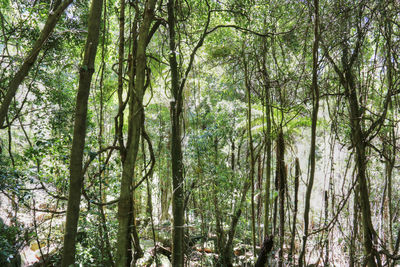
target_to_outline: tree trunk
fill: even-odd
[[[279,201],[279,248],[280,246],[279,253],[279,257],[278,266],[281,267],[284,265],[284,258],[283,253],[284,239],[285,231],[284,233],[285,217],[285,211],[284,207],[285,201],[285,196],[286,174],[286,169],[284,157],[285,147],[284,138],[282,130],[280,130],[277,140],[276,157],[276,174],[278,183]]]
[[[299,160],[300,159],[296,158],[295,163],[295,174],[294,187],[295,185],[294,192],[294,205],[293,220],[291,234],[291,240],[289,256],[289,260],[291,261],[293,265],[295,264],[293,261],[293,256],[295,252],[295,247],[296,227],[297,218],[298,206],[298,193],[300,173],[300,167]]]
[[[326,189],[324,192],[324,206],[325,212],[324,210],[325,216],[324,223],[324,227],[326,227],[328,226],[329,208],[329,197],[328,192]],[[325,247],[324,266],[329,266],[329,235],[330,233],[328,229],[326,232],[327,233],[324,243]]]
[[[270,236],[266,235],[259,254],[258,258],[256,262],[255,267],[262,267],[267,266],[267,259],[268,253],[272,250],[273,246],[273,236]]]
[[[353,66],[358,56],[365,33],[359,30],[357,32],[357,38],[356,47],[351,49],[353,54],[349,55],[350,49],[348,42],[349,34],[348,23],[350,16],[346,8],[342,24],[344,28],[344,35],[343,35],[341,63],[343,70],[340,70],[329,54],[325,54],[333,66],[335,71],[339,77],[340,82],[344,90],[345,97],[347,102],[351,132],[351,141],[356,153],[355,164],[358,170],[357,179],[359,189],[360,205],[360,209],[362,217],[363,243],[366,260],[365,264],[369,267],[373,267],[377,266],[376,259],[380,263],[380,258],[374,248],[374,241],[376,234],[371,219],[371,214],[366,172],[367,163],[366,150],[369,132],[376,128],[371,127],[369,131],[364,131],[363,126],[363,112],[359,105],[359,96],[357,92],[357,88],[353,71]],[[375,121],[373,126],[376,127],[386,115],[386,109],[381,115],[379,120]],[[385,102],[390,98],[391,94],[388,91]],[[359,20],[364,19],[360,16]]]
[[[123,73],[124,61],[125,39],[124,35],[125,33],[125,0],[120,0],[119,26],[119,34],[118,57],[118,104],[119,108],[118,109],[118,113],[115,118],[115,125],[116,137],[118,141],[120,148],[120,153],[121,161],[124,162],[125,158],[125,151],[126,153],[123,137],[123,128],[124,120],[123,111],[125,107],[123,99],[124,71]]]
[[[265,201],[264,199],[265,204],[264,213],[265,211],[264,218],[264,235],[270,234],[269,233],[269,227],[270,221],[269,223],[270,203],[270,195],[271,173],[271,165],[272,151],[271,146],[272,148],[271,127],[271,119],[270,104],[269,89],[265,84],[266,102],[265,108],[266,112],[266,119],[267,123],[266,136],[265,135],[266,141],[266,171],[265,194]]]
[[[306,246],[308,234],[309,220],[310,203],[314,180],[315,172],[315,160],[316,138],[316,129],[318,117],[319,101],[318,73],[318,59],[319,37],[319,0],[314,0],[314,33],[313,56],[313,63],[312,92],[313,107],[312,116],[311,137],[310,158],[310,174],[306,192],[304,215],[304,228],[302,248],[299,258],[299,266],[302,267],[305,254],[306,250]]]
[[[251,183],[251,208],[252,224],[251,222],[252,228],[252,235],[253,255],[256,256],[256,243],[255,214],[255,201],[254,203],[255,187],[254,177],[255,161],[254,150],[252,134],[251,130],[252,126],[251,119],[252,121],[251,98],[251,87],[248,75],[249,74],[248,67],[248,63],[245,55],[243,55],[244,63],[245,86],[246,88],[247,103],[248,107],[247,112],[248,141],[250,152],[250,171],[249,176]]]
[[[393,170],[395,165],[396,157],[396,132],[395,134],[396,125],[390,125],[389,139],[391,142],[391,152],[385,166],[386,171],[387,183],[388,187],[387,194],[388,199],[387,203],[389,216],[388,220],[389,222],[388,228],[389,234],[389,246],[393,252],[394,248],[393,229],[393,219],[392,196],[392,184]],[[390,18],[386,17],[385,24],[386,39],[386,43],[387,81],[388,91],[392,93],[393,87],[393,80],[392,45],[392,27]],[[395,116],[393,110],[393,104],[391,99],[388,107],[391,109],[393,116],[393,121],[395,121]]]
[[[44,26],[38,38],[35,42],[32,48],[26,57],[24,61],[9,83],[6,95],[5,96],[0,107],[0,128],[2,128],[10,105],[12,100],[15,96],[18,88],[28,74],[30,70],[36,61],[37,57],[40,52],[43,45],[47,40],[53,31],[58,21],[62,14],[65,10],[74,0],[66,0],[61,3],[55,5],[55,10],[49,11],[48,17]]]
[[[76,102],[75,121],[74,125],[73,142],[71,150],[70,165],[70,181],[68,203],[65,231],[62,266],[65,267],[75,263],[75,250],[77,227],[79,215],[81,193],[83,182],[82,162],[85,143],[88,100],[91,82],[94,71],[94,66],[98,43],[102,12],[103,0],[93,0],[90,11],[89,20],[88,31],[83,62],[80,71],[80,77],[77,97]]]
[[[357,185],[354,191],[353,210],[353,219],[352,224],[353,222],[353,227],[351,235],[350,247],[349,252],[350,252],[349,257],[350,258],[349,267],[353,267],[356,266],[356,256],[355,254],[357,250],[356,245],[356,241],[358,233],[358,215],[359,207],[358,209],[359,197],[359,190]]]
[[[261,148],[260,150],[257,159],[257,165],[258,169],[257,174],[257,186],[256,186],[258,193],[256,198],[257,202],[256,201],[257,210],[256,215],[257,213],[257,225],[258,239],[261,241],[263,238],[262,234],[263,230],[261,226],[261,217],[263,201],[262,200],[262,189],[263,183],[262,185],[263,179],[263,166],[264,161],[261,154]],[[265,158],[265,152],[264,154],[264,160]],[[265,144],[262,145],[265,147]]]
[[[367,161],[366,156],[366,150],[365,137],[362,129],[361,118],[362,120],[353,74],[350,66],[345,71],[346,82],[345,86],[345,94],[348,102],[350,118],[352,144],[356,147],[356,164],[358,171],[357,178],[359,186],[360,201],[363,227],[363,239],[367,265],[370,267],[376,267],[375,256],[375,252],[373,246],[373,242],[375,234],[371,219],[371,215],[369,197],[369,192],[367,184],[366,169],[366,165]]]
[[[235,234],[236,228],[240,218],[244,204],[245,204],[246,198],[247,193],[250,188],[251,184],[249,180],[247,179],[244,183],[243,188],[241,194],[241,198],[237,208],[232,218],[231,225],[228,232],[225,246],[223,254],[219,256],[222,258],[218,261],[222,264],[216,266],[232,266],[232,261],[233,239]]]
[[[131,232],[134,231],[135,260],[141,257],[143,253],[140,247],[133,219],[133,211],[134,209],[132,185],[135,171],[135,166],[139,144],[141,129],[144,122],[143,98],[145,89],[145,81],[146,75],[145,71],[146,65],[146,50],[148,43],[149,31],[154,15],[154,11],[156,0],[148,0],[145,5],[142,24],[139,29],[135,62],[135,66],[131,66],[131,71],[134,71],[135,77],[135,82],[133,82],[133,75],[131,75],[130,86],[129,112],[128,125],[128,140],[127,144],[126,157],[123,163],[123,168],[121,182],[120,198],[118,205],[118,219],[119,223],[117,239],[117,245],[116,266],[121,267],[130,266],[130,252]]]
[[[184,261],[184,195],[183,172],[182,152],[181,141],[181,117],[183,101],[182,90],[180,86],[178,67],[176,55],[175,30],[175,0],[169,0],[167,5],[168,9],[169,42],[169,50],[170,48],[169,60],[171,72],[171,90],[173,99],[170,103],[171,125],[171,156],[172,170],[173,192],[172,200],[173,218],[173,226],[172,237],[173,241],[172,256],[172,265],[175,267],[183,267]]]

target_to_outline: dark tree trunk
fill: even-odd
[[[278,183],[279,201],[279,257],[278,266],[283,266],[284,258],[283,253],[284,239],[285,231],[284,233],[285,217],[285,211],[284,207],[285,203],[285,196],[286,174],[286,169],[284,156],[285,148],[284,138],[282,130],[278,134],[277,140],[276,157],[277,164],[276,162],[276,175]]]
[[[255,267],[265,267],[267,263],[267,259],[268,253],[272,250],[273,246],[273,236],[270,236],[266,235],[260,251]]]
[[[167,5],[168,9],[169,42],[169,50],[170,48],[169,60],[171,72],[171,90],[174,100],[170,102],[171,125],[171,158],[172,170],[173,192],[172,200],[173,216],[173,231],[172,235],[173,239],[172,260],[172,265],[178,267],[183,267],[184,261],[184,195],[183,172],[181,137],[181,117],[183,101],[182,91],[180,85],[177,59],[176,56],[176,51],[177,47],[175,42],[176,38],[175,33],[175,0],[169,0]]]
[[[357,186],[354,191],[353,210],[353,221],[352,219],[353,224],[353,228],[351,234],[351,239],[349,252],[349,256],[350,260],[349,263],[349,267],[353,267],[356,266],[356,254],[355,254],[357,250],[356,243],[357,245],[356,241],[358,234],[358,216],[359,206],[358,208],[359,199],[358,186]]]
[[[294,264],[293,260],[293,256],[295,252],[295,247],[296,227],[297,220],[298,204],[298,190],[299,186],[300,170],[300,165],[299,160],[300,159],[296,158],[295,163],[295,170],[294,187],[295,185],[294,192],[294,205],[293,220],[291,234],[291,240],[289,256],[289,260]]]

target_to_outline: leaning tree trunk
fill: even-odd
[[[49,15],[43,28],[38,38],[35,42],[32,48],[24,60],[24,61],[18,70],[12,78],[9,83],[7,91],[3,100],[0,107],[0,128],[2,128],[10,105],[12,100],[15,96],[18,88],[28,74],[30,70],[36,61],[37,57],[40,53],[41,49],[53,31],[58,21],[62,14],[65,10],[74,0],[66,0],[60,3],[60,1],[56,1],[55,10],[49,11]]]
[[[103,0],[93,0],[91,6],[89,18],[88,33],[85,48],[83,63],[80,69],[80,77],[77,97],[73,138],[70,161],[70,181],[68,203],[66,221],[63,253],[62,266],[65,267],[75,263],[75,250],[77,227],[79,215],[81,192],[83,184],[83,172],[82,168],[83,152],[85,144],[88,100],[91,82],[94,71],[94,66],[98,43],[102,9],[103,4]]]
[[[154,11],[156,0],[148,0],[146,3],[142,23],[139,29],[139,33],[136,52],[136,65],[130,70],[135,71],[135,83],[133,83],[133,75],[131,75],[130,88],[128,132],[128,139],[126,153],[126,157],[123,163],[123,169],[121,181],[121,186],[120,197],[118,205],[118,219],[119,223],[117,239],[117,245],[116,266],[121,267],[130,266],[130,261],[131,257],[130,252],[131,233],[134,228],[133,214],[132,187],[132,180],[134,176],[135,166],[139,144],[141,129],[144,122],[143,99],[145,90],[146,70],[146,50],[148,43],[150,26],[154,16]],[[139,241],[135,230],[134,235],[135,259],[140,258],[143,252],[140,248]]]
[[[220,257],[219,261],[217,261],[221,264],[216,266],[233,266],[232,263],[232,258],[233,252],[232,254],[233,246],[233,240],[236,230],[237,225],[239,221],[246,199],[246,196],[249,189],[250,189],[251,183],[249,180],[246,180],[243,185],[240,201],[239,202],[232,217],[231,224],[231,225],[227,233],[226,241],[223,253]]]

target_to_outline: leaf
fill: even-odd
[[[9,4],[9,0],[0,0],[2,8],[6,9],[7,7],[8,9],[10,2]]]

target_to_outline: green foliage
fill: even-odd
[[[270,204],[278,195],[273,186],[275,177],[275,141],[278,131],[283,129],[286,145],[286,164],[290,170],[295,157],[300,157],[302,172],[300,180],[306,182],[313,99],[311,88],[312,81],[313,7],[307,2],[250,0],[210,1],[176,1],[177,21],[177,53],[181,79],[185,74],[191,53],[203,32],[208,10],[212,10],[209,31],[220,25],[234,25],[238,27],[221,27],[209,33],[197,53],[183,91],[182,140],[187,223],[187,235],[216,235],[216,217],[221,220],[224,233],[228,232],[250,169],[246,85],[250,88],[252,115],[251,119],[253,142],[257,154],[256,171],[260,160],[260,181],[256,178],[255,199],[260,198],[260,225],[256,229],[261,236],[266,174],[265,148],[268,140],[272,143]],[[1,150],[0,161],[0,192],[12,196],[21,207],[28,207],[43,200],[33,191],[25,190],[34,186],[46,187],[48,193],[60,196],[57,209],[65,210],[68,187],[70,153],[80,64],[87,34],[87,25],[90,1],[78,0],[73,3],[62,16],[53,34],[49,37],[28,76],[21,85],[8,113],[9,129],[0,129]],[[351,122],[343,86],[327,55],[331,55],[339,70],[343,70],[343,46],[348,45],[350,54],[355,51],[360,26],[365,35],[361,40],[358,54],[352,68],[359,103],[362,128],[366,131],[383,114],[388,85],[388,50],[392,55],[394,92],[399,81],[398,72],[399,53],[398,44],[399,28],[397,24],[386,25],[399,11],[395,4],[382,5],[373,1],[320,1],[322,39],[325,44],[319,48],[318,81],[321,95],[317,129],[316,151],[318,184],[312,195],[319,201],[320,194],[329,183],[330,210],[335,211],[352,182],[354,162],[346,158],[351,153],[345,148],[353,148]],[[119,1],[111,0],[106,3],[105,31],[101,35],[89,103],[88,120],[82,166],[86,166],[84,177],[84,193],[78,230],[77,261],[85,266],[104,266],[107,259],[105,252],[102,216],[94,202],[110,201],[119,197],[122,160],[115,119],[119,110],[118,77]],[[170,76],[167,17],[164,3],[157,12],[156,19],[162,23],[152,37],[147,48],[147,87],[144,106],[146,131],[152,142],[156,161],[150,181],[156,237],[170,246],[171,165]],[[54,1],[0,0],[0,66],[0,104],[10,81],[38,36]],[[371,133],[367,151],[371,210],[381,210],[382,196],[387,196],[385,156],[395,156],[399,110],[397,96],[393,96],[383,123]],[[143,11],[143,1],[128,1],[126,11],[122,101],[135,96],[127,90],[135,81],[130,80],[130,59],[136,48],[133,32],[136,9]],[[23,230],[18,224],[8,227],[0,223],[0,265],[4,265],[17,250]],[[146,182],[135,191],[135,209],[139,221],[147,223],[138,226],[142,239],[149,240],[153,237],[149,221]],[[234,239],[234,245],[251,244],[251,196],[247,192]],[[352,211],[346,206],[331,229],[335,245],[349,246]],[[104,207],[106,226],[112,249],[115,243],[118,226],[117,205]],[[149,149],[146,143],[143,152],[140,144],[136,163],[134,183],[141,179],[149,167]],[[60,247],[64,216],[55,217],[51,243]],[[293,211],[293,183],[289,174],[286,211],[289,218]],[[129,103],[123,112],[122,143],[127,145]],[[271,133],[267,134],[266,106],[268,101],[272,126]],[[311,237],[312,242],[320,244],[328,233]],[[393,47],[387,50],[388,28],[392,31]],[[203,256],[203,264],[213,265],[212,256]],[[398,185],[398,171],[394,170],[392,188]],[[162,225],[159,217],[162,208],[165,218],[169,225]],[[392,204],[399,200],[399,193],[393,189]],[[100,154],[99,150],[110,146],[118,148]],[[323,220],[313,218],[316,227],[321,227]],[[394,221],[392,232],[397,232],[400,225]],[[331,248],[339,257],[342,248]],[[300,182],[300,196],[305,184]],[[372,217],[382,216],[373,212]],[[353,194],[347,201],[353,201]]]
[[[0,266],[20,266],[21,262],[21,259],[18,251],[23,243],[27,238],[28,234],[23,229],[17,222],[11,226],[7,226],[4,222],[0,217]]]
[[[16,227],[10,227],[6,226],[1,218],[0,221],[0,265],[5,266],[12,261],[13,258],[16,257],[17,252],[15,247],[17,238],[18,236],[18,228]]]

